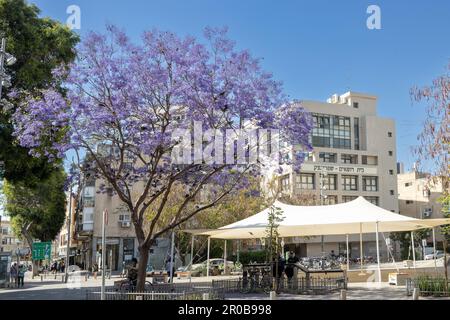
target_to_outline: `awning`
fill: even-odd
[[[278,232],[280,237],[357,234],[362,233],[375,233],[377,222],[379,232],[390,232],[411,231],[443,225],[450,224],[450,218],[444,219],[417,219],[391,212],[369,202],[361,196],[352,201],[333,205],[315,206],[300,206],[288,205],[277,201],[273,204],[282,210],[283,221],[279,223]],[[270,207],[266,209],[252,216],[218,229],[210,230],[185,230],[185,232],[220,239],[250,239],[266,237]]]

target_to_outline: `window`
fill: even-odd
[[[123,214],[119,215],[119,221],[122,222],[129,222],[130,220],[130,215],[126,214]]]
[[[344,176],[343,174],[342,178],[342,182],[343,190],[348,191],[356,191],[358,190],[357,181],[358,177],[356,176]]]
[[[330,205],[337,204],[338,202],[337,196],[335,195],[327,195],[325,199],[324,200],[324,204],[326,205]]]
[[[290,190],[289,175],[285,175],[287,176],[283,176],[280,180],[281,180],[281,191],[288,191]]]
[[[351,139],[350,141],[351,134],[350,117],[337,116],[321,114],[313,114],[313,118],[314,124],[312,135],[312,143],[314,147],[327,147],[347,149],[351,149]]]
[[[413,201],[411,200],[406,200],[406,204],[413,204]]]
[[[368,191],[372,192],[374,191],[378,191],[378,177],[362,177],[363,187],[363,191]]]
[[[355,150],[359,150],[360,148],[359,129],[359,118],[355,117],[354,120],[354,148]]]
[[[394,195],[394,190],[390,190],[390,195]]]
[[[364,197],[367,201],[373,204],[378,206],[379,204],[379,197],[373,196],[368,196]]]
[[[388,151],[389,156],[393,156],[393,151]]]
[[[331,174],[328,175],[323,177],[322,176],[322,181],[323,185],[326,189],[327,190],[336,190],[337,188],[337,175]]]
[[[315,189],[314,178],[314,174],[303,174],[303,173],[296,176],[296,187],[299,189],[307,190],[311,190]]]
[[[344,203],[352,201],[358,198],[356,197],[358,196],[342,196],[342,202]]]
[[[413,185],[413,183],[411,182],[407,182],[409,183],[405,183],[405,187],[409,187]]]
[[[367,165],[377,165],[378,163],[378,157],[376,156],[371,156],[363,155],[362,158],[362,164]]]
[[[336,162],[336,153],[330,153],[320,152],[319,154],[319,158],[321,162],[325,162],[334,163]]]
[[[357,164],[358,162],[358,157],[357,155],[343,154],[342,153],[341,158],[342,163],[353,164]]]
[[[392,132],[388,132],[388,137],[392,137]]]
[[[359,103],[357,102],[353,102],[353,108],[357,109],[358,107],[359,109]]]
[[[394,174],[394,170],[390,169],[392,170],[389,170],[389,174],[392,175]]]
[[[423,191],[423,196],[426,198],[430,197],[431,193],[432,192],[428,189],[426,187]]]

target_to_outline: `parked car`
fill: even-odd
[[[192,267],[192,274],[193,276],[197,276],[203,273],[204,274],[206,275],[207,262],[206,260],[202,262],[197,264],[193,264]],[[218,267],[219,271],[223,271],[224,267],[224,259],[220,258],[209,259],[210,263],[210,272]],[[233,269],[234,265],[233,261],[231,261],[227,260],[227,266],[229,270]],[[191,268],[187,267],[181,267],[177,270],[183,271],[187,271]]]
[[[436,250],[436,259],[443,258],[444,256],[444,252],[441,250]],[[425,255],[425,260],[433,260],[434,258],[434,253],[430,253],[430,254]]]

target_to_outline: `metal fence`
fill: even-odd
[[[416,279],[407,278],[406,281],[406,292],[409,297],[413,294],[414,289],[419,289],[419,295],[422,296],[447,297],[450,297],[450,281],[445,284],[445,279],[431,279],[433,278],[425,279],[420,278]]]
[[[345,277],[329,277],[325,278],[321,277],[302,277],[290,280],[286,278],[280,279],[278,283],[278,289],[276,283],[273,282],[271,290],[276,290],[280,292],[295,294],[326,294],[343,289],[347,289],[347,281]],[[251,284],[251,288],[244,288],[244,286],[248,286],[250,280],[245,281],[241,278],[237,279],[227,280],[213,280],[212,285],[214,289],[219,291],[223,295],[230,293],[239,293],[248,292],[259,293],[264,292],[267,288],[255,282]]]
[[[190,283],[168,284],[156,284],[152,286],[145,291],[141,292],[136,292],[124,291],[109,287],[105,289],[105,299],[108,300],[201,300],[205,299],[212,300],[219,300],[224,299],[223,290],[220,290],[213,288],[211,282],[206,283]],[[86,290],[86,300],[101,300],[101,291],[97,290]]]

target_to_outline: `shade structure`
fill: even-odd
[[[369,202],[362,197],[358,198],[350,202],[332,205],[314,206],[294,206],[275,201],[274,206],[279,208],[283,211],[282,215],[283,221],[279,223],[278,232],[280,237],[312,236],[321,235],[340,235],[366,233],[375,233],[378,222],[378,232],[390,232],[411,231],[443,225],[450,224],[450,219],[417,219],[391,212]],[[269,207],[256,214],[244,219],[217,229],[209,230],[184,230],[186,232],[218,239],[253,239],[266,237],[266,229],[268,225]]]

